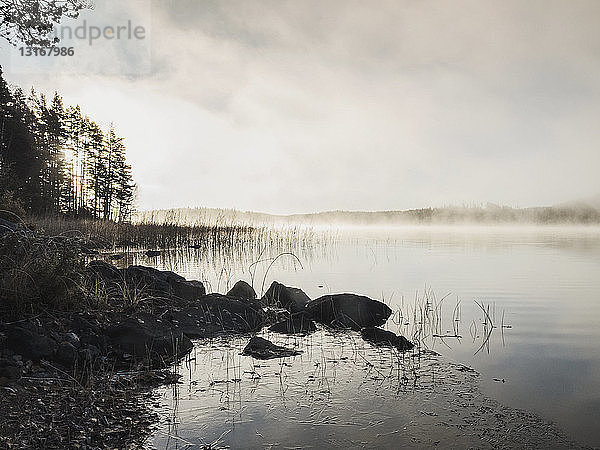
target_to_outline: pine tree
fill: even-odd
[[[97,124],[83,114],[78,106],[65,109],[61,96],[56,92],[49,105],[44,95],[38,95],[33,89],[27,98],[19,88],[11,91],[2,77],[0,67],[0,195],[6,194],[19,200],[32,212],[61,213],[76,215],[89,214],[94,217],[120,221],[129,220],[132,214],[136,187],[132,178],[131,167],[126,160],[126,150],[123,137],[117,136],[113,123],[105,135]]]

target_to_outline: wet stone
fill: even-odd
[[[264,360],[295,356],[301,354],[301,352],[281,346],[276,345],[266,339],[256,336],[251,338],[249,342],[244,349],[242,354],[246,356],[251,356],[254,358]]]

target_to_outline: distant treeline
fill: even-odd
[[[260,225],[269,224],[346,225],[371,225],[378,226],[412,224],[514,224],[518,223],[529,224],[600,224],[600,209],[591,205],[581,204],[565,206],[518,208],[490,204],[486,206],[450,207],[384,211],[331,211],[305,214],[283,215],[274,215],[254,212],[205,208],[183,208],[142,212],[137,215],[137,220],[144,222],[164,222],[184,224],[227,223]]]
[[[27,95],[19,88],[9,88],[0,69],[0,209],[21,210],[26,213],[39,214],[63,214],[75,217],[92,217],[121,221],[129,219],[132,213],[135,190],[130,167],[126,161],[126,149],[122,138],[116,135],[113,125],[105,132],[76,106],[64,107],[62,97],[56,92],[50,101],[33,90]]]
[[[593,206],[580,206],[548,207],[515,208],[509,207],[448,207],[415,209],[399,211],[356,212],[352,211],[335,211],[319,213],[288,216],[291,220],[307,220],[313,223],[338,223],[364,225],[389,225],[405,223],[431,224],[494,223],[562,224],[566,223],[587,224],[600,224],[600,211]]]

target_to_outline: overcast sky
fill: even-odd
[[[139,209],[203,206],[286,213],[339,209],[354,210],[401,209],[452,204],[495,202],[515,206],[546,205],[600,194],[600,2],[595,0],[435,1],[268,0],[264,1],[96,1],[96,8],[65,24],[115,26],[131,22],[146,29],[144,40],[72,41],[76,56],[57,58],[22,57],[0,42],[0,60],[8,82],[50,93],[57,89],[69,104],[76,104],[105,127],[112,120],[125,141],[139,191]]]

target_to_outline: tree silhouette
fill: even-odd
[[[55,25],[60,23],[63,18],[77,18],[81,9],[93,7],[89,0],[0,0],[0,37],[4,37],[10,44],[15,45],[21,43],[30,46],[48,47],[57,42],[58,38],[51,35]]]
[[[118,136],[112,124],[106,133],[76,106],[65,107],[61,96],[56,92],[49,102],[44,95],[36,93],[33,89],[27,98],[20,88],[10,89],[3,78],[0,66],[0,210],[4,199],[18,202],[26,211],[35,214],[66,214],[70,216],[93,217],[121,221],[129,220],[133,211],[136,187],[132,177],[131,168],[126,159],[126,149],[123,138]]]

